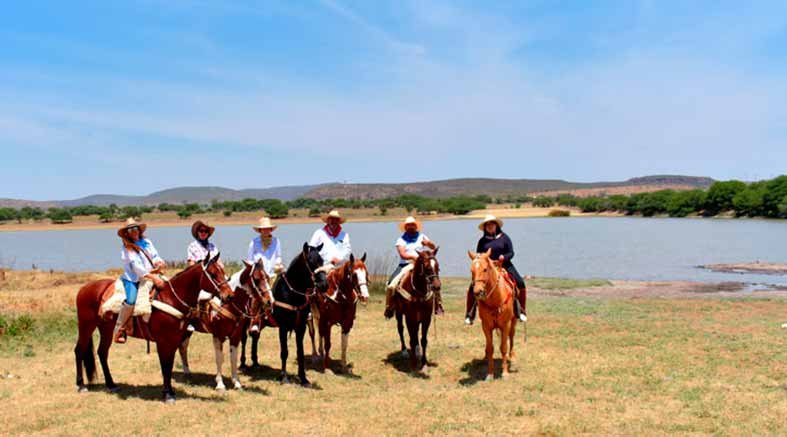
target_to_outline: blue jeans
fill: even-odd
[[[137,299],[138,288],[139,282],[132,282],[125,279],[122,279],[126,295],[125,303],[129,305],[134,305]]]

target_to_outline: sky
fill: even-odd
[[[620,1],[413,1],[287,0],[217,2],[213,0],[31,1],[4,4],[0,29],[0,197],[40,200],[69,199],[100,193],[143,195],[169,187],[213,185],[245,189],[332,182],[404,182],[466,177],[543,178],[577,181],[619,180],[651,174],[683,174],[752,181],[787,173],[787,1]]]

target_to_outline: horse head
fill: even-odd
[[[493,277],[496,272],[495,268],[491,259],[491,248],[483,253],[475,253],[468,250],[468,255],[471,260],[471,270],[473,286],[473,292],[477,300],[482,301],[486,299],[491,291],[487,289],[489,283],[496,282]]]
[[[366,256],[365,251],[360,259],[356,259],[352,254],[350,260],[352,274],[353,288],[358,291],[363,302],[367,302],[369,297],[368,282],[369,275],[368,270],[365,264]]]
[[[439,276],[439,263],[436,258],[436,255],[439,249],[439,247],[434,250],[423,250],[418,253],[418,258],[416,261],[414,271],[415,279],[423,278],[426,284],[427,291],[431,290],[436,291],[440,291],[441,287],[441,282]]]
[[[323,247],[323,243],[315,247],[309,246],[307,242],[303,244],[301,256],[309,273],[312,277],[312,281],[315,288],[323,291],[327,289],[327,274],[319,267],[323,266],[324,261],[320,253]]]
[[[217,253],[215,257],[211,258],[209,253],[200,264],[203,273],[200,278],[200,287],[214,295],[218,295],[221,299],[225,301],[232,297],[233,292],[228,283],[223,266],[219,261],[220,253]]]
[[[241,275],[240,282],[242,286],[248,287],[252,293],[252,298],[261,301],[264,307],[270,306],[272,301],[271,296],[271,292],[269,284],[270,279],[264,267],[263,260],[259,258],[254,264],[244,260],[246,267]]]

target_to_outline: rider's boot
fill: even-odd
[[[127,333],[126,331],[128,322],[130,321],[134,309],[134,305],[130,305],[123,301],[117,320],[114,330],[113,334],[113,338],[116,343],[126,343],[127,337]]]
[[[472,286],[470,286],[467,291],[466,310],[466,314],[465,325],[472,325],[474,321],[476,312],[476,304],[474,296],[472,289]]]
[[[517,296],[517,307],[520,309],[517,315],[518,319],[522,322],[527,322],[526,304],[527,290],[526,286],[518,289]]]
[[[389,285],[386,289],[386,294],[385,305],[384,318],[388,319],[392,318],[394,314],[393,304],[392,304],[394,288]]]

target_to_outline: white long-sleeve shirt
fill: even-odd
[[[121,277],[131,282],[138,282],[154,268],[151,263],[145,255],[139,252],[122,247],[121,257],[124,267],[124,275]],[[154,263],[162,260],[153,244],[150,240],[144,239],[140,246],[144,248]]]
[[[324,244],[320,254],[324,261],[324,265],[332,264],[331,261],[333,258],[337,258],[342,262],[349,260],[351,253],[350,237],[343,229],[335,238],[328,235],[324,228],[320,228],[315,231],[309,243],[310,246],[315,247]]]
[[[270,277],[274,274],[276,266],[282,263],[281,245],[278,238],[273,236],[270,244],[266,250],[263,249],[262,244],[261,237],[257,236],[250,242],[248,250],[247,260],[253,263],[262,258],[265,271]]]

